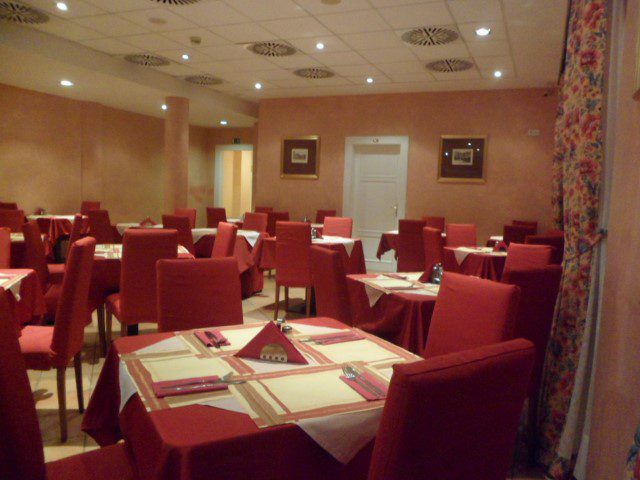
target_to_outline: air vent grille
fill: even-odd
[[[169,60],[163,57],[155,55],[147,54],[132,54],[124,57],[127,61],[138,65],[150,67],[166,66],[170,64]]]
[[[471,69],[474,65],[472,61],[467,60],[463,59],[458,59],[455,58],[451,59],[444,59],[432,62],[426,65],[426,68],[433,71],[446,73],[453,72],[458,72],[467,70]]]
[[[303,69],[299,69],[292,72],[297,76],[310,79],[323,79],[333,77],[335,74],[331,71],[326,69],[318,68],[305,68]]]
[[[444,45],[452,42],[458,39],[459,37],[458,33],[452,29],[441,27],[422,27],[413,29],[404,33],[401,38],[406,43],[417,46],[427,46]]]
[[[296,49],[288,44],[277,42],[258,42],[247,45],[248,50],[258,55],[270,57],[282,57],[294,55],[296,53]]]
[[[168,5],[188,5],[196,3],[197,3],[201,0],[151,0],[157,3],[160,3]]]
[[[186,81],[191,83],[203,86],[219,85],[224,82],[220,79],[212,76],[206,75],[195,75],[191,76],[184,77]]]
[[[27,5],[18,2],[4,1],[0,1],[0,19],[3,20],[21,24],[41,24],[49,21],[48,15]]]

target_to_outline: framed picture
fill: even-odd
[[[319,136],[305,136],[307,137],[284,138],[282,146],[281,173],[281,178],[304,179],[318,179],[319,155]]]
[[[471,183],[484,183],[484,169],[486,157],[486,136],[460,135],[441,135],[439,158],[438,177],[438,182]]]

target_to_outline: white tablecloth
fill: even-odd
[[[333,236],[324,236],[321,238],[313,239],[312,242],[314,244],[343,244],[345,248],[347,255],[350,257],[355,244],[355,239]]]

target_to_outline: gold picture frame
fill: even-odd
[[[316,135],[292,137],[283,138],[282,143],[280,171],[280,178],[287,179],[304,179],[311,180],[319,178],[320,142],[320,137]]]
[[[441,135],[440,144],[438,166],[438,176],[437,181],[441,183],[457,183],[480,184],[486,183],[485,174],[486,168],[486,150],[488,135]]]

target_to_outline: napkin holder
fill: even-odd
[[[280,330],[274,322],[269,322],[247,345],[235,354],[237,357],[254,359],[280,363],[291,363],[308,364],[308,362],[301,353],[297,350],[293,344]]]
[[[507,250],[507,244],[503,241],[499,241],[501,242],[498,242],[494,245],[493,250],[495,252],[506,252]]]

